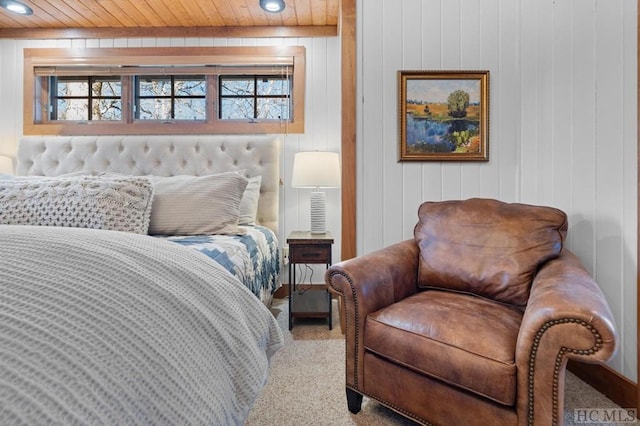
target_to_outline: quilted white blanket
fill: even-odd
[[[242,424],[267,379],[269,358],[283,344],[282,332],[268,309],[240,282],[216,263],[197,251],[157,238],[124,232],[71,228],[12,226],[0,226],[0,424],[196,424],[219,425]]]

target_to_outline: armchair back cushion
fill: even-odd
[[[474,198],[460,201],[426,202],[419,207],[419,221],[414,230],[414,237],[420,249],[420,258],[418,270],[418,287],[423,288],[438,288],[478,295],[501,302],[522,307],[526,306],[533,277],[541,264],[559,255],[562,249],[567,230],[567,218],[565,213],[555,208],[514,203],[506,203],[496,200]]]

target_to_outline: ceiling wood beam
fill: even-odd
[[[270,37],[325,37],[338,35],[338,29],[337,25],[318,26],[310,25],[308,26],[287,27],[279,26],[257,26],[247,27],[243,26],[227,27],[144,27],[96,28],[0,28],[0,39],[74,39],[97,38],[126,38],[145,37],[166,38],[177,37],[181,38],[198,37],[211,37],[232,38],[247,37],[251,38]]]

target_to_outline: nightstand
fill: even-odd
[[[303,231],[293,231],[286,240],[289,247],[289,331],[293,326],[293,318],[328,318],[329,329],[332,329],[332,318],[331,295],[324,285],[318,285],[319,289],[302,289],[300,285],[296,283],[296,264],[325,264],[327,268],[331,265],[332,247],[334,240],[331,233],[315,234]]]

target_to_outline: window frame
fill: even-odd
[[[287,46],[281,47],[261,46],[257,47],[199,47],[177,48],[112,48],[66,49],[30,48],[24,50],[24,92],[23,131],[25,135],[114,135],[137,134],[257,134],[304,133],[305,77],[305,46]],[[194,68],[206,68],[213,78],[207,78],[207,120],[134,120],[133,107],[135,103],[133,73],[129,67],[145,67],[144,70],[163,70],[169,75],[198,73]],[[218,75],[243,73],[247,75],[260,74],[269,66],[290,67],[292,80],[290,120],[222,120],[218,118]],[[93,75],[122,75],[122,107],[123,121],[81,121],[65,122],[49,120],[49,108],[50,91],[47,75],[59,75],[60,69],[72,75],[75,67]],[[138,70],[137,75],[147,74]]]
[[[119,96],[113,96],[95,95],[93,92],[93,84],[97,80],[110,81],[117,81],[121,83],[122,80],[103,76],[88,76],[79,76],[85,80],[88,87],[87,94],[82,96],[78,95],[63,95],[55,94],[55,100],[57,101],[61,99],[73,100],[74,99],[78,100],[81,99],[87,101],[87,111],[88,117],[84,120],[55,120],[57,121],[72,122],[93,121],[91,122],[112,121],[123,121],[121,120],[95,120],[92,118],[93,112],[93,100],[108,100],[106,99],[119,100],[122,105],[122,94]],[[53,94],[50,98],[51,104],[47,116],[47,120],[51,120],[51,115],[58,113],[58,106],[57,102],[53,102]],[[49,78],[49,85],[54,78],[58,82],[60,79],[65,80],[75,79],[79,77],[63,76],[53,76]],[[120,114],[122,115],[122,110]]]
[[[141,74],[133,76],[133,81],[134,85],[133,89],[135,105],[133,112],[133,119],[136,121],[153,121],[153,119],[140,118],[141,101],[144,99],[165,99],[170,101],[172,118],[155,119],[162,121],[170,120],[180,122],[198,123],[206,120],[208,111],[207,107],[207,103],[211,101],[212,94],[206,89],[204,95],[193,95],[189,96],[183,95],[179,95],[175,93],[175,85],[176,79],[181,77],[201,80],[208,89],[208,84],[207,80],[209,76],[203,75],[178,75],[174,74],[166,75],[153,75]],[[204,111],[205,115],[205,119],[183,119],[175,118],[176,108],[176,104],[179,99],[203,99],[205,103]],[[158,77],[158,80],[165,79],[170,81],[171,91],[170,95],[160,95],[152,96],[140,94],[140,79]]]
[[[289,79],[288,76],[283,75],[279,76],[273,74],[269,75],[265,74],[247,74],[243,75],[218,75],[217,117],[220,120],[228,121],[230,119],[223,119],[220,117],[222,114],[222,104],[224,99],[251,99],[253,102],[253,109],[254,115],[253,120],[260,120],[256,117],[259,107],[259,100],[264,99],[285,99],[289,98],[291,93],[292,81],[287,95],[282,94],[278,95],[260,95],[258,92],[258,80],[263,79],[283,80],[284,81]],[[223,82],[224,78],[242,80],[253,80],[253,93],[249,95],[226,95],[221,93],[223,86]],[[289,111],[289,115],[291,116],[291,111]]]

